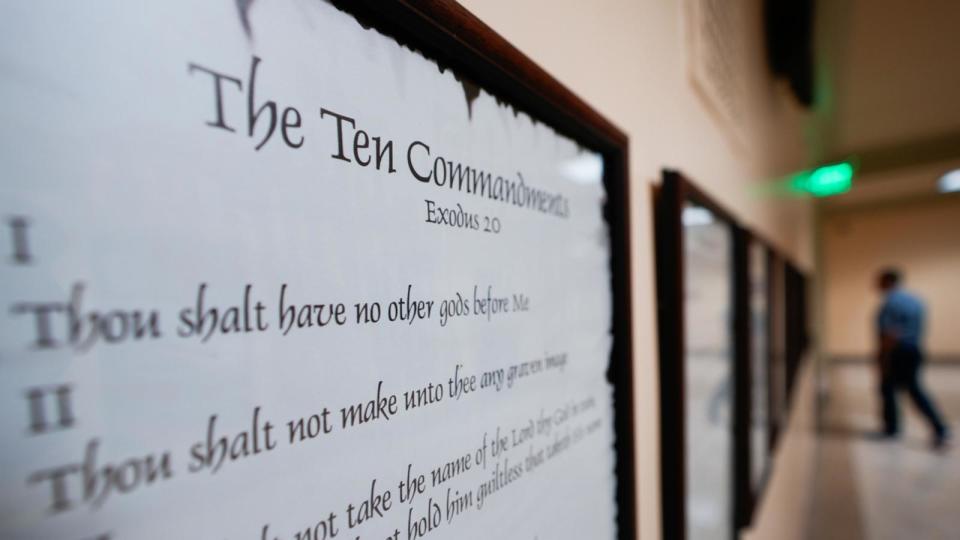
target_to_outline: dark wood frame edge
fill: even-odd
[[[662,538],[684,540],[686,533],[685,489],[686,481],[685,452],[685,388],[682,361],[675,361],[683,358],[685,330],[682,277],[684,273],[683,244],[680,223],[684,197],[683,182],[678,172],[664,169],[662,184],[654,195],[655,276],[657,301],[656,307],[658,340],[660,402],[660,450]]]
[[[734,496],[733,500],[734,526],[736,531],[750,525],[753,515],[754,498],[751,482],[751,460],[752,456],[751,433],[753,402],[752,369],[753,352],[751,346],[750,279],[749,256],[750,232],[735,222],[733,226],[733,260],[734,268],[732,297],[734,305],[733,313],[734,389],[734,443],[733,472]]]

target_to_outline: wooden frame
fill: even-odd
[[[732,532],[734,538],[740,529],[750,525],[772,471],[774,452],[790,408],[790,398],[808,340],[806,326],[806,277],[768,242],[740,225],[732,215],[677,171],[664,170],[662,186],[654,193],[655,207],[657,306],[660,365],[661,427],[661,488],[664,538],[681,539],[686,538],[686,425],[684,275],[685,268],[682,212],[685,202],[692,202],[708,209],[729,225],[731,233],[731,287],[732,317],[730,333],[732,338],[734,391],[732,433]],[[767,459],[759,483],[754,485],[751,474],[753,455],[751,443],[753,363],[749,259],[749,251],[752,243],[764,248],[767,282],[766,349],[763,353],[767,371],[766,385],[768,397],[767,430]],[[772,368],[781,360],[785,379],[781,388]],[[782,340],[782,346],[773,343],[778,338]]]
[[[354,15],[362,24],[372,26],[454,71],[465,87],[482,88],[603,156],[605,189],[608,196],[603,213],[610,227],[612,311],[612,346],[608,377],[614,388],[618,529],[620,539],[634,539],[639,532],[636,508],[636,481],[631,321],[629,190],[628,181],[628,140],[625,134],[481,21],[453,0],[333,0],[337,7]]]
[[[774,368],[781,362],[785,374],[785,326],[778,317],[778,313],[785,309],[785,296],[778,286],[777,279],[782,280],[784,263],[782,257],[774,250],[770,248],[768,258],[769,278],[768,287],[768,297],[771,306],[768,315],[768,323],[770,343],[768,370],[768,389],[771,397],[769,401],[769,452],[774,452],[778,445],[782,419],[786,413],[787,404],[785,390],[785,384],[781,386],[776,378],[777,373]]]
[[[751,314],[749,256],[750,233],[740,225],[734,224],[733,291],[734,315],[733,319],[734,343],[734,402],[735,406],[734,425],[734,445],[733,482],[734,486],[733,511],[733,522],[736,532],[750,524],[755,501],[751,479],[751,437],[753,394],[752,379]],[[735,532],[733,538],[737,537]]]
[[[792,396],[793,388],[809,339],[807,331],[806,276],[784,255],[777,250],[772,244],[755,233],[751,233],[749,241],[762,247],[766,252],[767,296],[767,345],[765,353],[767,369],[766,387],[768,396],[767,419],[767,446],[768,458],[759,484],[750,490],[749,498],[745,500],[745,511],[742,527],[750,524],[771,476],[773,467],[773,455],[778,446],[783,428],[792,408]],[[773,398],[775,387],[780,381],[774,380],[773,365],[780,360],[783,364],[784,378],[782,387],[775,390],[781,394],[783,408],[777,409]],[[776,353],[774,343],[778,331],[783,342],[779,360],[774,357]],[[776,288],[777,273],[781,281],[781,289]],[[748,467],[753,459],[751,446],[748,461]],[[777,311],[783,311],[782,319],[778,319]]]
[[[744,451],[745,468],[748,472],[743,479],[738,496],[743,506],[739,526],[744,527],[751,525],[757,507],[766,488],[772,469],[772,456],[775,445],[775,431],[778,427],[774,414],[772,396],[773,379],[771,370],[773,349],[774,302],[772,297],[775,250],[765,241],[753,233],[747,232],[746,245],[749,272],[750,247],[757,246],[762,249],[765,284],[764,294],[766,298],[765,333],[764,348],[762,352],[762,361],[766,367],[764,384],[767,396],[765,438],[766,457],[759,480],[755,485],[752,475],[754,458],[751,430],[754,423],[753,387],[757,377],[753,371],[754,361],[754,349],[751,344],[746,352],[744,388],[750,395],[745,397],[747,432],[745,436],[747,441]],[[752,301],[748,294],[746,300],[748,317],[745,332],[750,340],[753,336]],[[749,283],[752,276],[748,275],[746,279]]]
[[[662,513],[662,537],[683,540],[686,532],[685,505],[686,470],[685,465],[685,409],[683,368],[677,360],[682,358],[684,350],[684,314],[682,310],[683,300],[683,252],[681,224],[685,185],[678,173],[664,170],[662,186],[655,193],[654,229],[655,235],[660,404],[661,507]]]
[[[786,371],[787,399],[789,404],[792,400],[799,372],[809,341],[809,336],[807,324],[807,279],[804,275],[794,264],[787,262],[784,269],[785,273],[785,306],[787,311],[785,335],[786,339]]]
[[[806,295],[806,278],[788,258],[767,245],[771,252],[771,277],[779,279],[780,285],[779,291],[775,286],[774,279],[770,280],[770,296],[773,307],[770,320],[771,336],[778,336],[782,342],[780,348],[771,350],[771,366],[782,363],[784,381],[770,380],[771,392],[776,385],[782,397],[782,409],[774,410],[776,404],[771,403],[771,422],[770,451],[774,452],[777,448],[782,430],[792,408],[793,391],[808,341]],[[782,313],[782,319],[777,319],[777,312]]]
[[[707,208],[731,227],[731,301],[733,306],[732,329],[734,394],[732,432],[732,493],[731,538],[735,538],[740,527],[749,521],[750,504],[748,447],[749,443],[749,393],[743,391],[749,378],[748,292],[746,249],[748,234],[725,209],[676,171],[664,170],[662,187],[655,195],[657,310],[660,364],[661,428],[661,492],[663,538],[686,539],[686,423],[684,289],[684,273],[682,213],[684,203],[690,201]]]

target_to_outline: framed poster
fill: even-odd
[[[751,523],[769,477],[772,463],[771,376],[771,324],[770,276],[772,261],[772,253],[763,240],[745,230],[747,276],[744,287],[747,310],[745,335],[748,341],[745,347],[748,360],[743,363],[745,373],[742,387],[746,389],[744,399],[745,415],[750,419],[744,424],[743,443],[743,469],[749,472],[741,477],[740,496],[743,507],[741,526],[747,526]]]
[[[790,415],[792,399],[800,369],[809,345],[807,294],[807,277],[788,258],[771,250],[770,260],[769,307],[768,319],[770,342],[769,388],[771,452],[776,448],[780,433],[785,427]]]
[[[769,317],[770,335],[769,393],[770,413],[770,452],[775,451],[781,432],[784,428],[789,416],[789,405],[787,381],[787,313],[785,273],[785,258],[774,251],[771,256],[769,289],[770,307]]]
[[[664,171],[663,184],[656,198],[657,277],[661,391],[661,435],[663,534],[669,538],[734,538],[745,520],[743,488],[748,463],[743,459],[749,426],[748,373],[749,344],[746,320],[746,233],[725,210],[678,172]]]
[[[786,379],[788,402],[792,400],[799,373],[809,342],[807,296],[808,292],[807,279],[803,273],[794,263],[788,262],[785,268],[785,305],[787,310],[786,325]]]
[[[624,134],[454,2],[173,1],[147,4],[100,0],[81,4],[9,3],[0,8],[0,124],[5,258],[0,265],[4,324],[0,325],[0,536],[14,538],[210,538],[274,540],[468,538],[634,538],[636,534],[628,235],[627,140]]]
[[[800,368],[809,344],[808,315],[806,303],[807,287],[805,275],[789,259],[766,243],[755,239],[756,243],[765,245],[767,252],[767,300],[766,304],[767,348],[769,359],[767,366],[767,429],[769,434],[768,453],[772,456],[778,445],[781,433],[785,430],[791,411],[792,398]]]

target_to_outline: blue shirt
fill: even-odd
[[[888,292],[877,316],[877,327],[880,334],[890,335],[895,338],[897,344],[906,344],[919,346],[922,337],[925,314],[925,306],[919,298],[899,288],[896,288]]]

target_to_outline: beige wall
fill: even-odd
[[[865,356],[872,354],[874,344],[873,317],[880,298],[872,288],[875,271],[884,266],[893,265],[901,268],[905,275],[905,286],[923,298],[928,308],[927,347],[931,355],[960,356],[960,269],[960,197],[943,195],[890,206],[872,205],[858,208],[834,209],[825,215],[822,228],[823,244],[826,352],[831,355]]]
[[[466,7],[620,127],[630,136],[631,202],[632,206],[634,331],[639,485],[639,513],[642,538],[660,538],[659,473],[659,407],[651,198],[651,184],[658,183],[662,167],[679,168],[737,215],[747,225],[756,229],[808,269],[813,265],[811,210],[808,202],[763,195],[764,180],[806,165],[801,115],[780,87],[766,77],[761,38],[761,6],[759,0],[745,0],[744,69],[740,76],[744,84],[746,109],[742,121],[746,144],[734,145],[712,111],[691,85],[688,66],[689,40],[683,17],[683,0],[461,0]],[[795,499],[801,492],[785,489]]]

